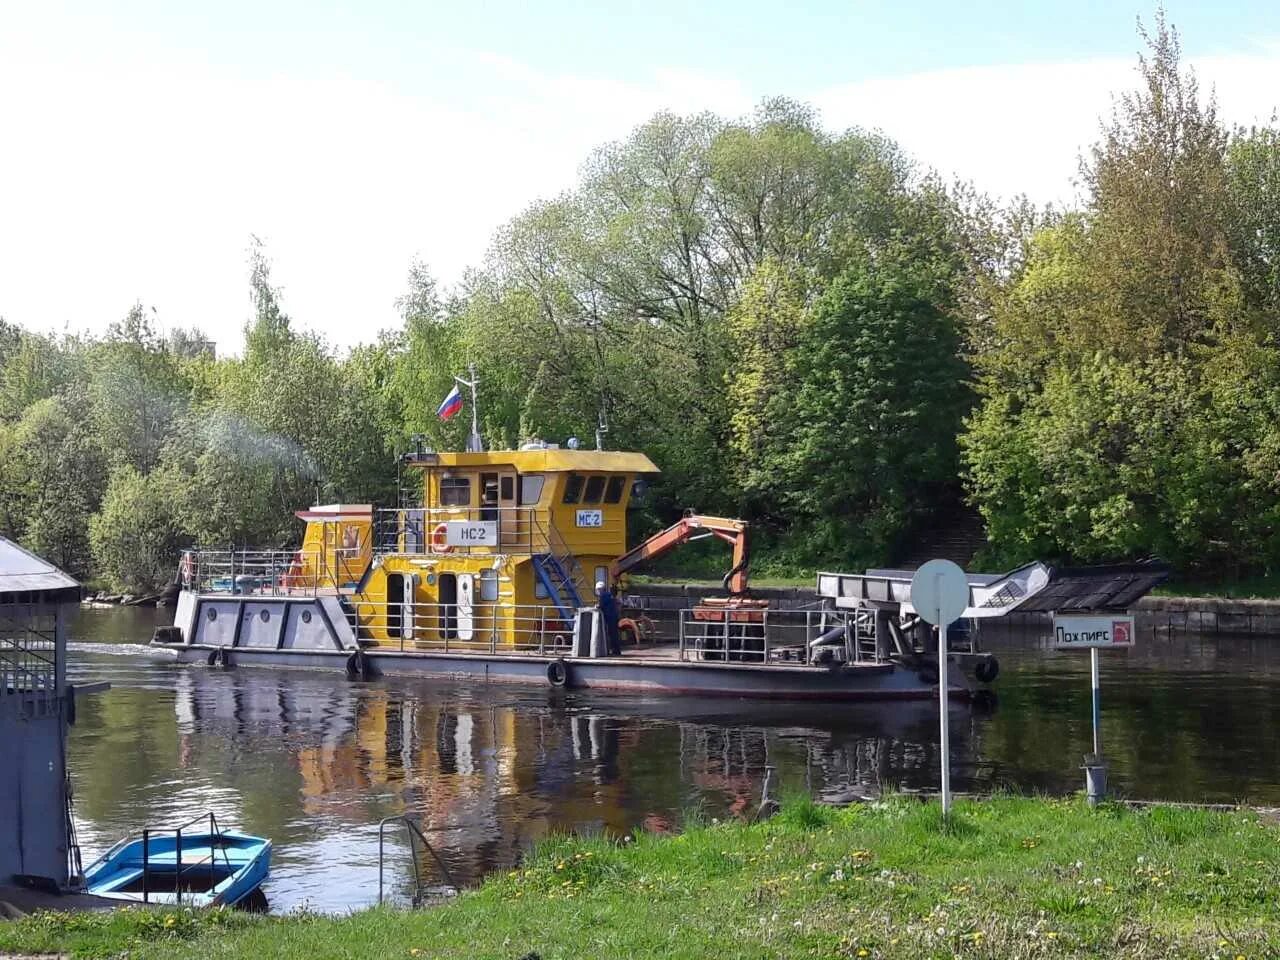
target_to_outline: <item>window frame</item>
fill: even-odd
[[[471,489],[472,485],[470,476],[441,476],[439,484],[440,507],[471,507]],[[465,500],[458,502],[455,498],[456,494],[461,491],[465,491]]]
[[[585,475],[574,472],[569,472],[566,477],[562,503],[568,505],[581,503],[581,497],[586,480]]]
[[[594,505],[602,504],[607,478],[602,474],[592,474],[587,476],[580,503]]]
[[[616,474],[608,477],[603,503],[608,504],[617,504],[621,503],[626,487],[627,476],[623,474]]]

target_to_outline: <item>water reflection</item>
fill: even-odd
[[[275,840],[275,864],[267,893],[278,910],[305,902],[319,909],[342,909],[374,899],[377,887],[377,822],[388,815],[416,815],[456,876],[468,882],[514,863],[533,841],[555,831],[670,830],[694,809],[707,816],[729,816],[754,810],[766,766],[774,768],[777,791],[835,797],[893,789],[933,789],[937,782],[937,707],[929,702],[844,706],[555,693],[544,688],[401,678],[356,685],[338,674],[241,668],[225,672],[150,659],[122,642],[150,635],[145,613],[95,610],[76,633],[106,640],[74,646],[73,673],[112,681],[110,693],[84,701],[70,747],[82,844],[92,853],[146,822],[167,823],[212,807],[223,820]],[[1185,799],[1251,799],[1279,803],[1280,656],[1263,641],[1192,641],[1185,637],[1142,645],[1127,657],[1107,657],[1103,666],[1106,743],[1115,782],[1132,795]],[[1005,665],[997,709],[953,708],[953,783],[963,791],[1002,787],[1065,792],[1080,787],[1079,759],[1089,746],[1087,659],[1054,653],[1026,635],[991,637]],[[407,896],[408,855],[397,836],[391,860],[397,891]],[[423,875],[436,880],[434,863],[423,858]]]

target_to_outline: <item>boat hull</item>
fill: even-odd
[[[181,835],[181,848],[176,834],[168,833],[148,838],[145,843],[142,839],[127,840],[117,844],[85,871],[84,892],[97,896],[126,902],[199,906],[235,905],[257,890],[269,876],[271,844],[267,839],[229,832],[216,834],[189,832]]]
[[[370,674],[438,676],[472,681],[522,683],[549,686],[548,671],[553,663],[562,662],[567,669],[566,687],[593,690],[640,692],[667,695],[688,695],[797,700],[878,700],[935,698],[938,694],[937,684],[924,681],[914,672],[892,662],[832,668],[794,665],[776,666],[729,663],[686,662],[664,658],[646,658],[635,654],[614,658],[585,658],[506,654],[488,654],[382,650],[373,646],[362,651]],[[184,644],[154,644],[174,651],[180,663],[205,664],[217,654],[227,665],[313,669],[346,672],[353,651],[304,651],[243,647],[234,649]],[[951,695],[961,697],[969,695],[968,687],[952,683]]]

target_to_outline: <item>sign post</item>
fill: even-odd
[[[935,559],[927,562],[916,571],[911,584],[910,601],[917,614],[926,621],[938,627],[938,669],[940,720],[941,784],[942,809],[944,817],[950,814],[951,803],[949,756],[949,716],[948,645],[947,641],[948,625],[960,617],[969,604],[969,587],[964,571],[954,562],[943,559]]]
[[[1106,797],[1106,764],[1102,752],[1100,717],[1100,671],[1099,650],[1105,648],[1131,648],[1135,642],[1134,618],[1130,615],[1055,615],[1053,619],[1055,646],[1058,650],[1088,649],[1090,653],[1091,679],[1091,711],[1093,752],[1085,757],[1086,795],[1089,803],[1092,807]]]

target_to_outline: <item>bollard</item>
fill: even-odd
[[[1098,754],[1087,754],[1084,758],[1083,769],[1086,775],[1086,793],[1087,801],[1090,807],[1095,807],[1106,798],[1106,786],[1107,764],[1105,758]]]

